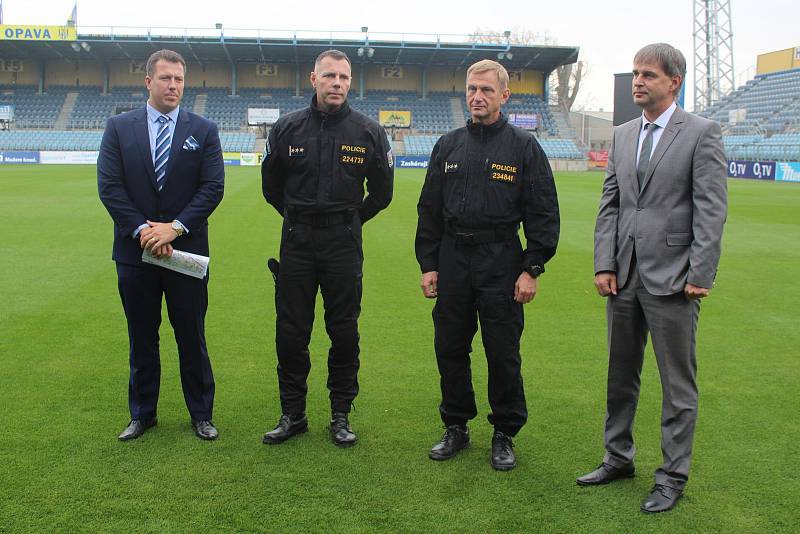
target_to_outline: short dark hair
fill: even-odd
[[[331,49],[324,51],[318,55],[315,61],[314,68],[316,69],[320,62],[326,57],[330,57],[336,60],[346,60],[351,67],[353,67],[349,58],[344,52],[334,49]]]
[[[666,74],[671,77],[676,76],[680,76],[681,82],[676,89],[676,95],[685,81],[686,73],[686,61],[684,55],[677,49],[666,43],[654,43],[644,47],[637,52],[634,58],[634,64],[652,62],[657,63]]]
[[[156,63],[160,60],[166,61],[172,63],[180,63],[183,67],[185,75],[186,69],[186,63],[182,55],[174,51],[166,49],[162,49],[151,54],[146,63],[146,75],[152,78],[155,68]]]

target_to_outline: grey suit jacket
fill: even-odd
[[[678,107],[663,132],[653,154],[640,193],[636,170],[636,155],[641,117],[615,127],[595,230],[594,264],[595,272],[608,271],[616,272],[618,287],[622,288],[628,279],[632,256],[635,252],[639,270],[645,288],[653,295],[668,295],[683,291],[686,282],[705,288],[712,287],[720,257],[722,233],[727,211],[727,165],[719,126],[716,122],[690,114]]]

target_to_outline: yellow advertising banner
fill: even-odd
[[[75,26],[46,26],[24,25],[0,25],[0,40],[57,41],[73,41],[77,40],[77,31]]]
[[[409,128],[411,125],[411,111],[387,110],[379,110],[379,123],[385,127],[392,127]]]

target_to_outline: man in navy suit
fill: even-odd
[[[103,138],[97,164],[99,196],[114,221],[113,259],[116,263],[119,291],[127,320],[130,347],[129,407],[132,420],[118,438],[123,441],[137,438],[155,424],[160,380],[159,333],[162,293],[166,299],[168,314],[178,347],[182,388],[194,431],[199,438],[210,440],[217,438],[218,432],[211,421],[215,386],[204,333],[208,277],[198,279],[141,261],[144,250],[158,257],[171,255],[174,249],[209,256],[207,218],[222,200],[224,184],[223,158],[216,124],[181,108],[186,64],[180,54],[165,49],[152,53],[147,63],[145,83],[150,95],[146,107],[109,118]]]

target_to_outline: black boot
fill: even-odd
[[[329,429],[333,443],[339,447],[349,447],[354,445],[357,441],[357,437],[353,432],[348,420],[348,414],[343,412],[332,412],[332,415]]]
[[[492,451],[491,464],[494,469],[504,471],[510,470],[516,467],[516,460],[513,448],[513,443],[511,438],[502,432],[495,430],[492,440]]]
[[[430,458],[438,461],[450,459],[454,456],[461,450],[468,447],[470,442],[469,431],[466,425],[449,425],[446,429],[441,441],[433,446],[429,453]]]
[[[283,414],[280,419],[276,427],[272,430],[264,434],[262,441],[265,444],[279,444],[298,434],[305,433],[308,429],[308,421],[305,414],[293,414],[291,415]]]

